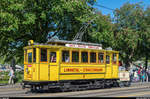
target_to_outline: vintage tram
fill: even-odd
[[[118,51],[108,50],[106,50],[102,49],[102,45],[100,44],[81,42],[59,40],[55,39],[57,40],[49,40],[47,43],[43,44],[34,43],[34,41],[30,39],[28,46],[24,47],[24,78],[22,86],[24,88],[29,88],[33,91],[40,89],[46,89],[50,90],[55,89],[60,89],[64,91],[67,90],[76,90],[80,89],[97,88],[111,87],[115,86],[119,86],[120,82],[118,65],[119,53]],[[129,81],[129,79],[125,79],[127,80],[123,80],[124,83]]]

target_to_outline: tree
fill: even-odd
[[[114,36],[113,38],[113,32],[112,27],[113,29],[113,24],[111,23],[111,19],[109,15],[102,15],[102,13],[98,11],[95,11],[96,13],[94,17],[95,18],[90,18],[94,20],[93,21],[89,26],[87,30],[85,35],[83,36],[86,36],[84,40],[87,41],[98,43],[102,44],[103,48],[109,47],[112,46]]]
[[[33,39],[35,42],[44,43],[47,41],[48,35],[51,37],[56,36],[60,38],[61,39],[66,39],[70,40],[77,32],[81,26],[83,22],[87,22],[89,16],[93,15],[91,5],[94,4],[95,0],[1,0],[0,3],[0,51],[0,56],[6,58],[3,60],[7,61],[11,60],[12,56],[13,58],[14,56],[18,63],[19,62],[23,62],[23,47],[27,45],[27,41]]]
[[[114,29],[115,39],[114,47],[119,50],[120,50],[120,55],[126,65],[126,69],[130,69],[127,67],[130,67],[131,63],[135,60],[140,58],[142,55],[140,57],[141,49],[140,42],[143,42],[143,38],[142,36],[147,32],[143,31],[145,30],[145,26],[144,13],[143,7],[141,3],[132,4],[126,3],[120,9],[116,9],[114,13],[115,14],[114,23],[115,21],[115,26],[116,28]]]
[[[144,12],[144,17],[145,23],[142,27],[144,34],[143,32],[142,38],[143,38],[141,42],[140,43],[141,48],[141,52],[143,56],[144,58],[145,56],[145,69],[147,69],[149,56],[150,56],[149,52],[150,48],[150,18],[149,20],[150,14],[150,7],[148,7]]]

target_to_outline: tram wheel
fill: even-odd
[[[119,82],[119,87],[124,87],[124,82]]]

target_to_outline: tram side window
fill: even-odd
[[[117,56],[114,52],[113,57],[113,63],[116,64],[117,58]]]
[[[72,51],[72,62],[79,62],[79,52],[75,51]]]
[[[36,48],[33,48],[33,62],[36,62]]]
[[[56,52],[50,52],[50,62],[54,62],[55,64],[56,60]]]
[[[90,62],[92,63],[96,63],[96,53],[95,52],[91,52],[90,55]]]
[[[98,53],[98,63],[104,63],[104,53]]]
[[[88,52],[81,52],[81,62],[86,62],[84,63],[88,62]]]
[[[47,62],[47,49],[42,48],[41,51],[41,62]]]
[[[110,56],[108,55],[106,55],[106,63],[109,64],[110,64]]]
[[[30,53],[28,53],[28,63],[32,63],[32,52]]]
[[[62,62],[70,62],[70,56],[69,58],[70,54],[69,56],[69,51],[62,51]]]

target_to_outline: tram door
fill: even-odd
[[[32,67],[33,63],[32,65],[33,60],[32,59],[33,53],[33,49],[29,49],[25,51],[25,57],[24,70],[25,71],[24,74],[24,79],[27,80],[32,80],[33,75],[32,74]]]
[[[113,53],[112,56],[112,70],[113,74],[112,72],[112,78],[118,78],[118,53]]]
[[[49,55],[49,80],[53,81],[57,81],[58,80],[59,68],[59,58],[60,54],[59,56],[59,50],[57,49],[49,49],[49,53],[48,51]]]
[[[111,53],[108,53],[107,51],[106,56],[106,73],[105,78],[108,79],[112,77],[112,71],[111,58]]]

